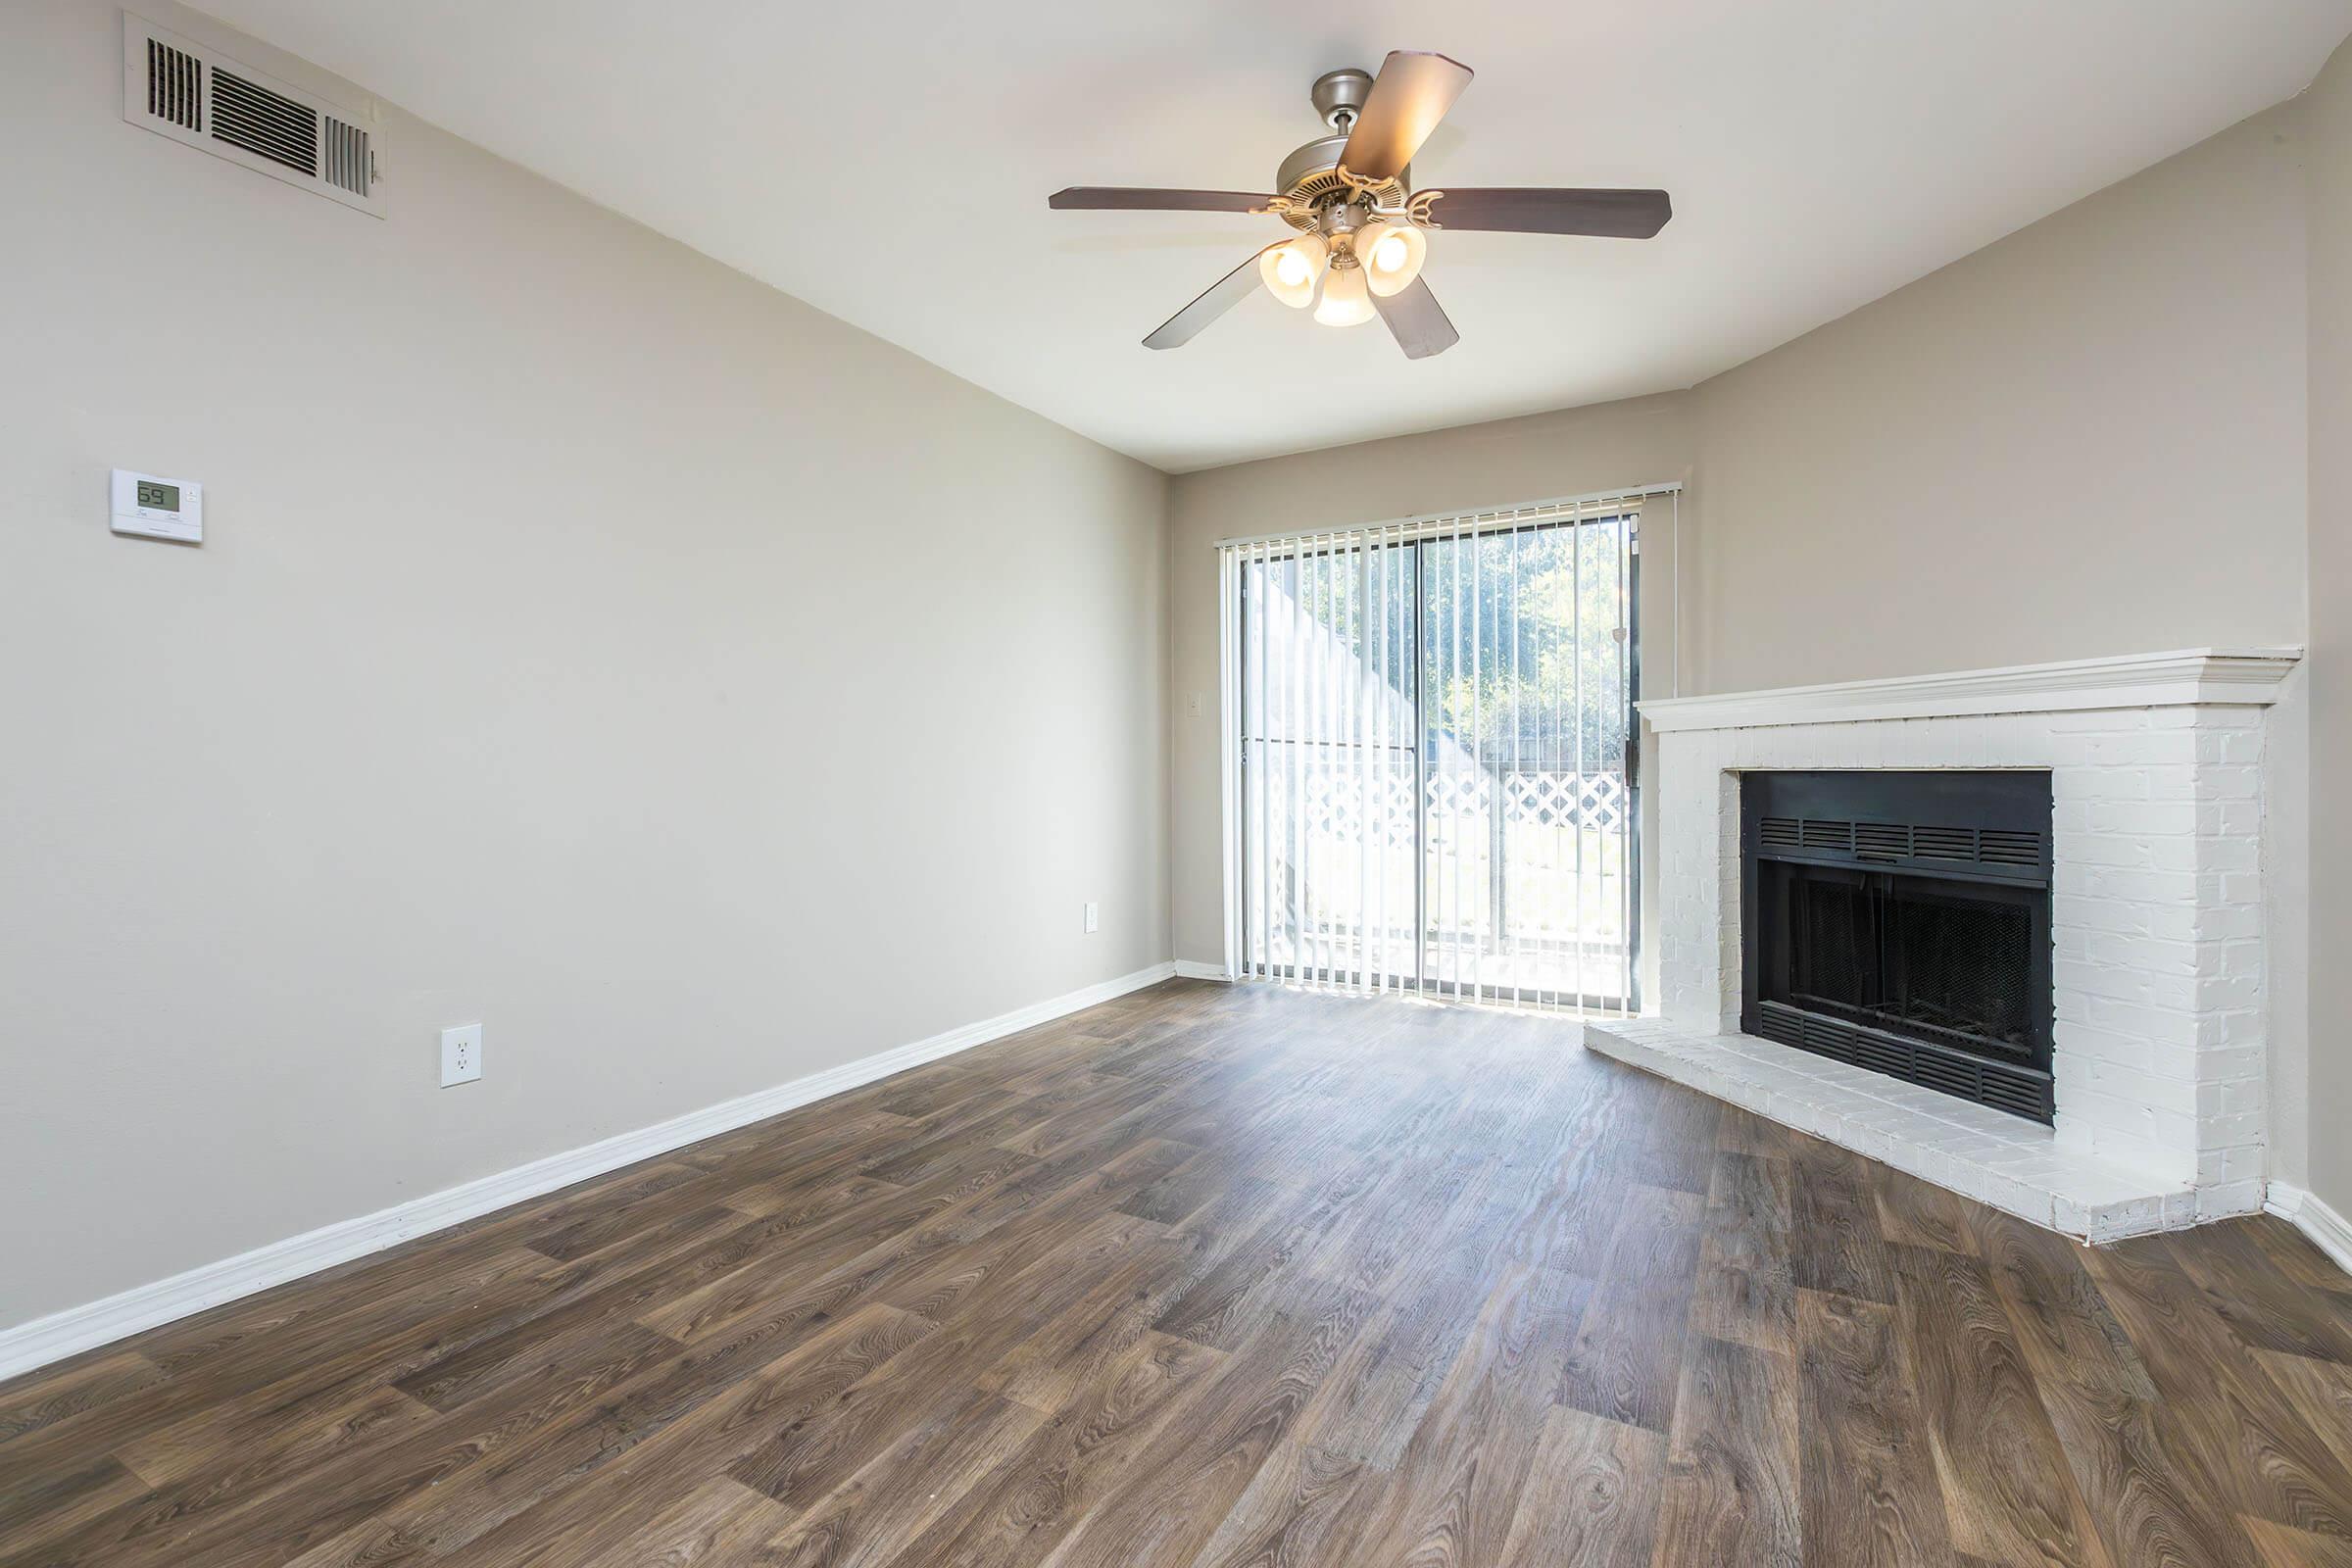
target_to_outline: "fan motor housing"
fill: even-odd
[[[1343,132],[1311,140],[1293,151],[1280,165],[1274,184],[1295,205],[1281,216],[1295,228],[1303,231],[1318,227],[1318,210],[1334,198],[1346,200],[1350,188],[1335,173],[1348,137]],[[1401,206],[1408,194],[1409,168],[1396,177],[1372,188],[1382,207]]]

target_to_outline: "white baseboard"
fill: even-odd
[[[1180,959],[1174,961],[1174,972],[1177,977],[1229,983],[1233,978],[1221,964]]]
[[[2302,1188],[2275,1180],[2269,1183],[2265,1209],[2292,1223],[2339,1266],[2352,1273],[2352,1223],[2316,1196]]]
[[[335,1223],[98,1300],[0,1331],[0,1380],[99,1346],[829,1097],[1172,978],[1179,966],[1163,963],[580,1148],[566,1151],[357,1218]]]

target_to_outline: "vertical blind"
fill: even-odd
[[[1524,1006],[1618,1012],[1636,1007],[1634,942],[1639,921],[1637,815],[1632,788],[1639,521],[1643,497],[1672,493],[1663,487],[1501,512],[1377,524],[1317,534],[1225,541],[1222,550],[1228,969],[1238,976],[1358,993],[1407,992]]]

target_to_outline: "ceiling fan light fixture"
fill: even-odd
[[[1362,266],[1332,268],[1326,272],[1314,311],[1314,320],[1326,325],[1348,326],[1361,324],[1373,318],[1375,312]]]
[[[1410,361],[1449,350],[1460,337],[1422,275],[1434,205],[1443,198],[1446,229],[1648,239],[1673,217],[1668,192],[1652,189],[1537,187],[1412,189],[1412,163],[1473,76],[1467,66],[1432,51],[1391,51],[1376,74],[1350,68],[1323,74],[1309,94],[1329,131],[1296,148],[1278,164],[1272,192],[1072,185],[1049,196],[1050,209],[1240,214],[1280,219],[1298,235],[1256,248],[1142,341],[1149,350],[1174,349],[1189,342],[1261,285],[1291,308],[1309,308],[1324,324],[1356,325],[1378,317]]]
[[[1405,219],[1381,219],[1356,233],[1353,252],[1361,263],[1371,294],[1381,297],[1393,297],[1411,285],[1420,274],[1428,250],[1423,229]]]
[[[1259,259],[1259,270],[1266,289],[1288,307],[1302,309],[1314,303],[1316,287],[1328,264],[1328,246],[1319,234],[1307,233],[1265,251]]]

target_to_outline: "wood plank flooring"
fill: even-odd
[[[1783,1564],[2137,1568],[2352,1563],[2352,1279],[2267,1217],[2093,1251],[1579,1049],[1569,1024],[1473,1010],[1176,982],[0,1385],[0,1568],[38,1564],[800,1568],[1418,1568]]]

